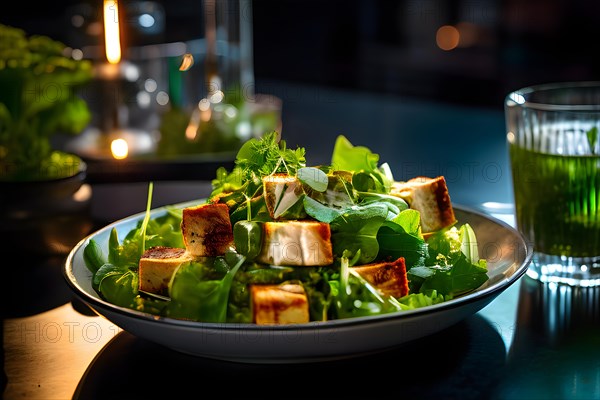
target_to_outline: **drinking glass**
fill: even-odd
[[[600,127],[600,82],[558,82],[529,86],[507,94],[504,103],[509,154],[514,194],[516,227],[533,245],[534,255],[526,275],[544,282],[553,282],[579,286],[600,286],[600,144],[598,131]]]

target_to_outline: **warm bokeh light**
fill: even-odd
[[[200,122],[200,110],[195,110],[192,114],[189,122],[185,132],[186,139],[192,141],[196,139]]]
[[[75,193],[73,196],[73,199],[78,202],[84,202],[88,201],[91,197],[92,193],[92,189],[90,185],[88,184],[83,184]]]
[[[121,58],[121,51],[119,25],[119,15],[118,4],[116,0],[104,0],[103,5],[104,26],[105,38],[105,45],[106,57],[109,63],[117,64]]]
[[[187,53],[182,56],[181,66],[180,64],[179,70],[182,71],[186,71],[190,69],[193,65],[194,63],[194,59],[192,54],[191,53]]]
[[[457,47],[460,39],[460,35],[458,29],[453,26],[445,25],[440,27],[437,31],[436,36],[436,43],[439,48],[446,51],[451,50]]]
[[[515,141],[515,135],[514,133],[509,131],[507,134],[507,141],[510,143],[514,143]]]
[[[129,148],[128,144],[124,139],[118,138],[120,139],[116,139],[111,142],[111,150],[112,156],[116,159],[124,159],[128,156]]]

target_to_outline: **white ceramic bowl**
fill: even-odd
[[[116,226],[120,238],[124,236],[144,217],[144,213],[136,214],[108,225],[85,238],[71,250],[64,267],[64,277],[77,296],[100,315],[132,334],[184,353],[218,359],[242,362],[277,363],[306,362],[356,356],[385,350],[442,330],[481,310],[525,273],[532,257],[532,248],[517,231],[506,223],[470,209],[455,205],[455,212],[459,223],[469,223],[476,233],[481,257],[487,259],[489,280],[478,289],[468,294],[443,303],[413,310],[397,312],[383,315],[293,325],[271,326],[259,326],[250,324],[210,323],[193,322],[157,316],[114,305],[100,298],[91,285],[92,275],[85,265],[83,258],[83,250],[90,239],[94,239],[105,249],[111,229]],[[152,209],[152,218],[167,212],[164,208]],[[187,202],[175,206],[184,207],[195,203]]]

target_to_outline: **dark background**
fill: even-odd
[[[501,108],[503,98],[508,91],[531,84],[562,80],[593,80],[598,78],[600,66],[594,54],[600,25],[600,2],[577,0],[412,0],[408,1],[362,0],[328,1],[306,0],[257,0],[252,3],[254,46],[254,64],[257,87],[264,81],[273,79],[394,95],[408,95],[446,102]],[[28,2],[11,2],[12,11],[2,10],[0,23],[24,28],[30,33],[47,34],[76,47],[83,36],[74,36],[67,17],[71,6],[87,4],[93,14],[100,11],[100,0],[93,2],[43,2],[35,6]],[[128,40],[139,44],[185,40],[203,36],[202,3],[197,1],[162,1],[147,4],[164,9],[163,30],[157,34],[131,35]],[[442,24],[457,27],[461,38],[457,47],[449,51],[440,49],[436,44],[436,31]],[[130,5],[136,3],[128,1],[121,4]]]

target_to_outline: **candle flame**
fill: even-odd
[[[117,139],[116,139],[111,142],[111,150],[112,156],[116,159],[124,159],[128,156],[129,148],[127,141],[121,138]]]
[[[119,31],[119,15],[118,4],[116,0],[103,0],[104,32],[105,30],[105,45],[106,57],[109,63],[115,64],[120,62],[121,57],[120,33]]]

